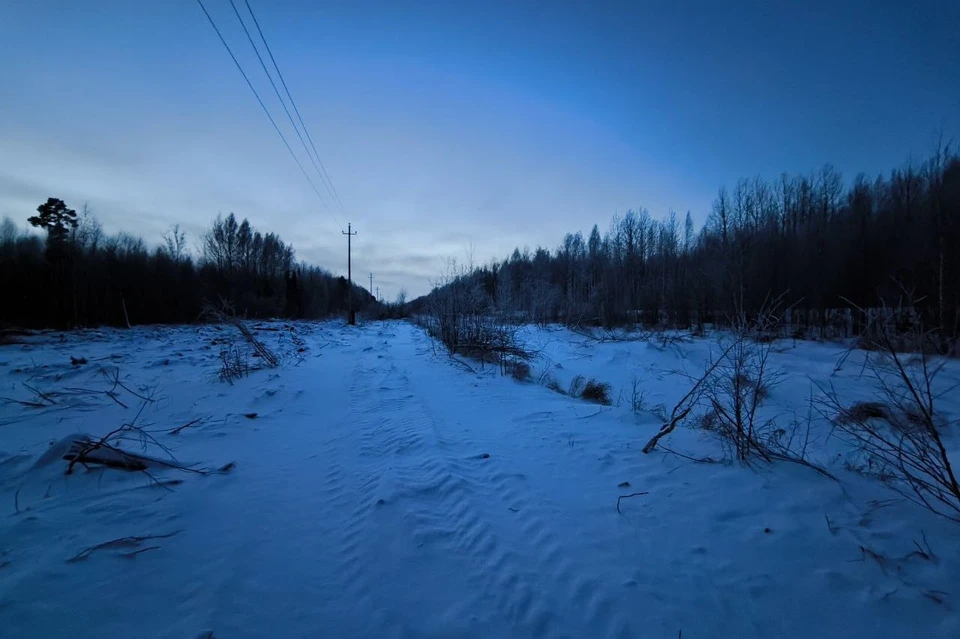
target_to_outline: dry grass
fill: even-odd
[[[232,385],[234,381],[248,376],[251,370],[248,357],[236,344],[221,351],[220,355],[221,361],[221,368],[219,372],[220,381],[224,381]]]
[[[631,410],[635,415],[645,411],[647,407],[645,393],[642,387],[642,379],[636,376],[632,377],[631,392]]]
[[[523,361],[514,361],[508,360],[505,364],[505,369],[511,376],[514,379],[521,382],[528,381],[531,377],[531,368],[529,364]]]
[[[555,391],[568,395],[604,405],[611,405],[609,393],[611,388],[609,384],[592,379],[588,380],[581,375],[577,375],[572,380],[566,393],[564,393],[555,380],[552,380],[556,386]]]
[[[585,387],[586,381],[582,375],[576,375],[571,381],[567,393],[572,396],[577,397],[581,396]]]
[[[842,410],[835,419],[840,423],[845,424],[854,424],[863,422],[872,419],[887,419],[890,415],[889,407],[881,402],[858,402]]]
[[[580,395],[581,399],[604,405],[611,405],[609,394],[611,386],[607,383],[591,379],[585,385]]]
[[[545,371],[540,377],[540,384],[552,391],[562,395],[567,395],[566,391],[560,386],[559,382],[549,371]]]

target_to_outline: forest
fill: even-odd
[[[7,216],[0,226],[0,276],[4,302],[0,310],[0,327],[37,328],[64,328],[165,323],[190,323],[198,320],[206,305],[221,306],[225,301],[239,314],[249,317],[322,318],[347,309],[348,282],[326,270],[297,261],[293,246],[274,233],[257,230],[246,219],[238,220],[234,214],[219,215],[200,239],[196,257],[190,252],[185,232],[176,224],[165,233],[159,246],[151,248],[140,238],[123,232],[109,236],[86,206],[79,214],[60,200],[52,197],[38,207],[38,214],[26,220],[43,234],[19,231],[16,223]],[[360,307],[373,300],[366,290],[353,286],[353,302]]]
[[[935,331],[945,348],[957,341],[960,323],[960,156],[941,146],[924,163],[905,165],[873,180],[860,173],[849,184],[830,164],[808,175],[782,175],[778,180],[742,179],[730,188],[720,188],[704,224],[698,230],[689,211],[682,219],[674,211],[657,220],[643,207],[614,217],[605,233],[595,224],[589,234],[568,233],[558,248],[515,249],[509,258],[484,265],[450,263],[433,292],[407,305],[410,312],[453,312],[454,307],[524,321],[606,326],[642,325],[699,329],[758,312],[775,299],[797,336],[847,336],[859,334],[877,308],[898,309],[896,321]],[[0,311],[0,325],[30,328],[194,322],[208,303],[230,302],[238,312],[251,317],[323,318],[346,310],[348,282],[323,269],[296,261],[295,249],[274,233],[264,233],[232,214],[217,217],[200,239],[195,257],[180,226],[173,226],[154,249],[130,233],[106,234],[86,205],[79,214],[52,197],[27,221],[42,233],[22,232],[9,217],[0,225],[0,272],[5,302]],[[375,301],[364,288],[353,286],[354,304],[359,309]]]
[[[821,337],[858,335],[876,312],[885,308],[896,322],[935,331],[943,349],[956,342],[960,320],[960,158],[942,145],[922,165],[908,164],[874,180],[860,173],[849,183],[830,165],[806,175],[782,175],[778,180],[741,179],[730,189],[721,186],[704,224],[696,230],[690,211],[682,219],[673,212],[657,221],[643,208],[614,217],[605,233],[595,225],[586,238],[580,233],[567,234],[558,248],[515,249],[509,258],[480,266],[451,263],[439,286],[429,295],[413,302],[417,310],[438,315],[476,310],[529,321],[612,327],[633,324],[701,330],[706,324],[723,325],[775,305],[795,336]]]

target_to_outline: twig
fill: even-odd
[[[839,479],[834,475],[822,467],[807,460],[800,457],[769,451],[765,451],[769,456],[772,459],[793,463],[809,468],[822,475],[834,481],[839,482]]]
[[[612,409],[609,408],[600,408],[597,412],[582,416],[575,417],[578,419],[586,419],[598,416],[599,415]]]
[[[643,491],[641,492],[637,492],[625,495],[618,496],[616,507],[618,514],[622,514],[620,508],[620,504],[621,500],[637,496],[646,495],[650,493],[647,491]]]
[[[449,355],[450,360],[459,365],[463,367],[468,371],[476,375],[476,370],[468,364],[462,360],[456,357],[452,354]]]
[[[48,405],[40,403],[24,400],[20,400],[12,398],[4,397],[0,397],[0,399],[8,403],[13,403],[20,404],[27,407],[34,408],[44,408]]]
[[[134,558],[138,555],[142,553],[161,548],[160,546],[151,546],[144,548],[129,552],[130,553],[122,553],[120,556],[124,558]]]
[[[931,561],[937,557],[932,550],[926,537],[925,532],[921,530],[923,545],[921,546],[915,539],[913,542],[914,546],[918,549],[909,554],[918,554],[924,559]]]
[[[943,595],[949,594],[942,591],[932,590],[928,590],[921,593],[926,597],[938,604],[944,604]]]
[[[832,535],[836,535],[837,530],[832,524],[828,516],[825,514],[824,516],[828,529]]]
[[[24,387],[25,387],[31,391],[36,395],[53,406],[56,403],[50,396],[36,388],[33,387],[25,383],[22,383]]]
[[[176,435],[186,428],[190,427],[199,422],[204,418],[197,418],[181,426],[174,429],[169,432],[170,435]]]
[[[886,573],[886,558],[882,555],[873,550],[862,545],[859,546],[861,553],[861,557],[859,561],[864,561],[867,556],[871,557],[880,566],[884,573]]]
[[[113,383],[113,386],[108,393],[114,393],[117,387],[121,388],[142,401],[152,403],[156,401],[152,394],[149,396],[142,395],[134,391],[119,380],[119,368],[113,368],[113,376],[111,377],[106,367],[102,367],[99,372],[109,381]]]
[[[708,367],[704,374],[693,386],[674,408],[669,421],[663,424],[660,431],[648,441],[642,450],[645,454],[651,452],[657,445],[661,438],[673,431],[677,425],[687,417],[693,408],[704,384],[718,366],[734,347],[735,341]]]
[[[68,387],[64,389],[74,395],[98,395],[102,394],[107,396],[116,403],[125,409],[129,408],[127,405],[120,401],[113,389],[109,390],[97,390],[74,387]]]
[[[664,446],[659,447],[666,452],[674,455],[681,458],[689,460],[696,463],[719,463],[718,461],[710,457],[698,458],[683,454],[668,448]]]
[[[125,409],[129,407],[119,400],[113,391],[104,391],[104,394],[111,398],[112,400]]]
[[[158,535],[132,536],[124,537],[101,543],[83,550],[66,561],[68,563],[75,563],[86,559],[95,551],[107,548],[115,547],[136,546],[144,541],[154,539],[163,539],[172,537],[183,531],[178,530],[169,533]]]

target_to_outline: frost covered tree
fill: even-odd
[[[918,167],[908,164],[874,180],[861,175],[848,183],[830,164],[808,174],[780,176],[777,180],[741,179],[730,189],[721,187],[698,232],[691,212],[682,221],[672,212],[659,221],[643,208],[615,216],[607,232],[592,224],[588,235],[568,232],[556,250],[514,251],[509,259],[474,270],[497,310],[523,314],[531,320],[610,325],[632,323],[702,328],[705,323],[723,324],[758,311],[770,296],[786,292],[785,305],[791,307],[792,324],[798,333],[817,336],[858,334],[869,324],[858,309],[879,308],[883,299],[898,299],[908,289],[916,292],[916,313],[941,334],[941,349],[949,350],[960,332],[960,289],[949,284],[960,278],[960,157],[939,145],[929,160]]]

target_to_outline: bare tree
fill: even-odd
[[[169,230],[163,234],[164,248],[167,254],[173,262],[178,264],[187,256],[187,247],[185,231],[181,227],[179,223],[171,226]]]

